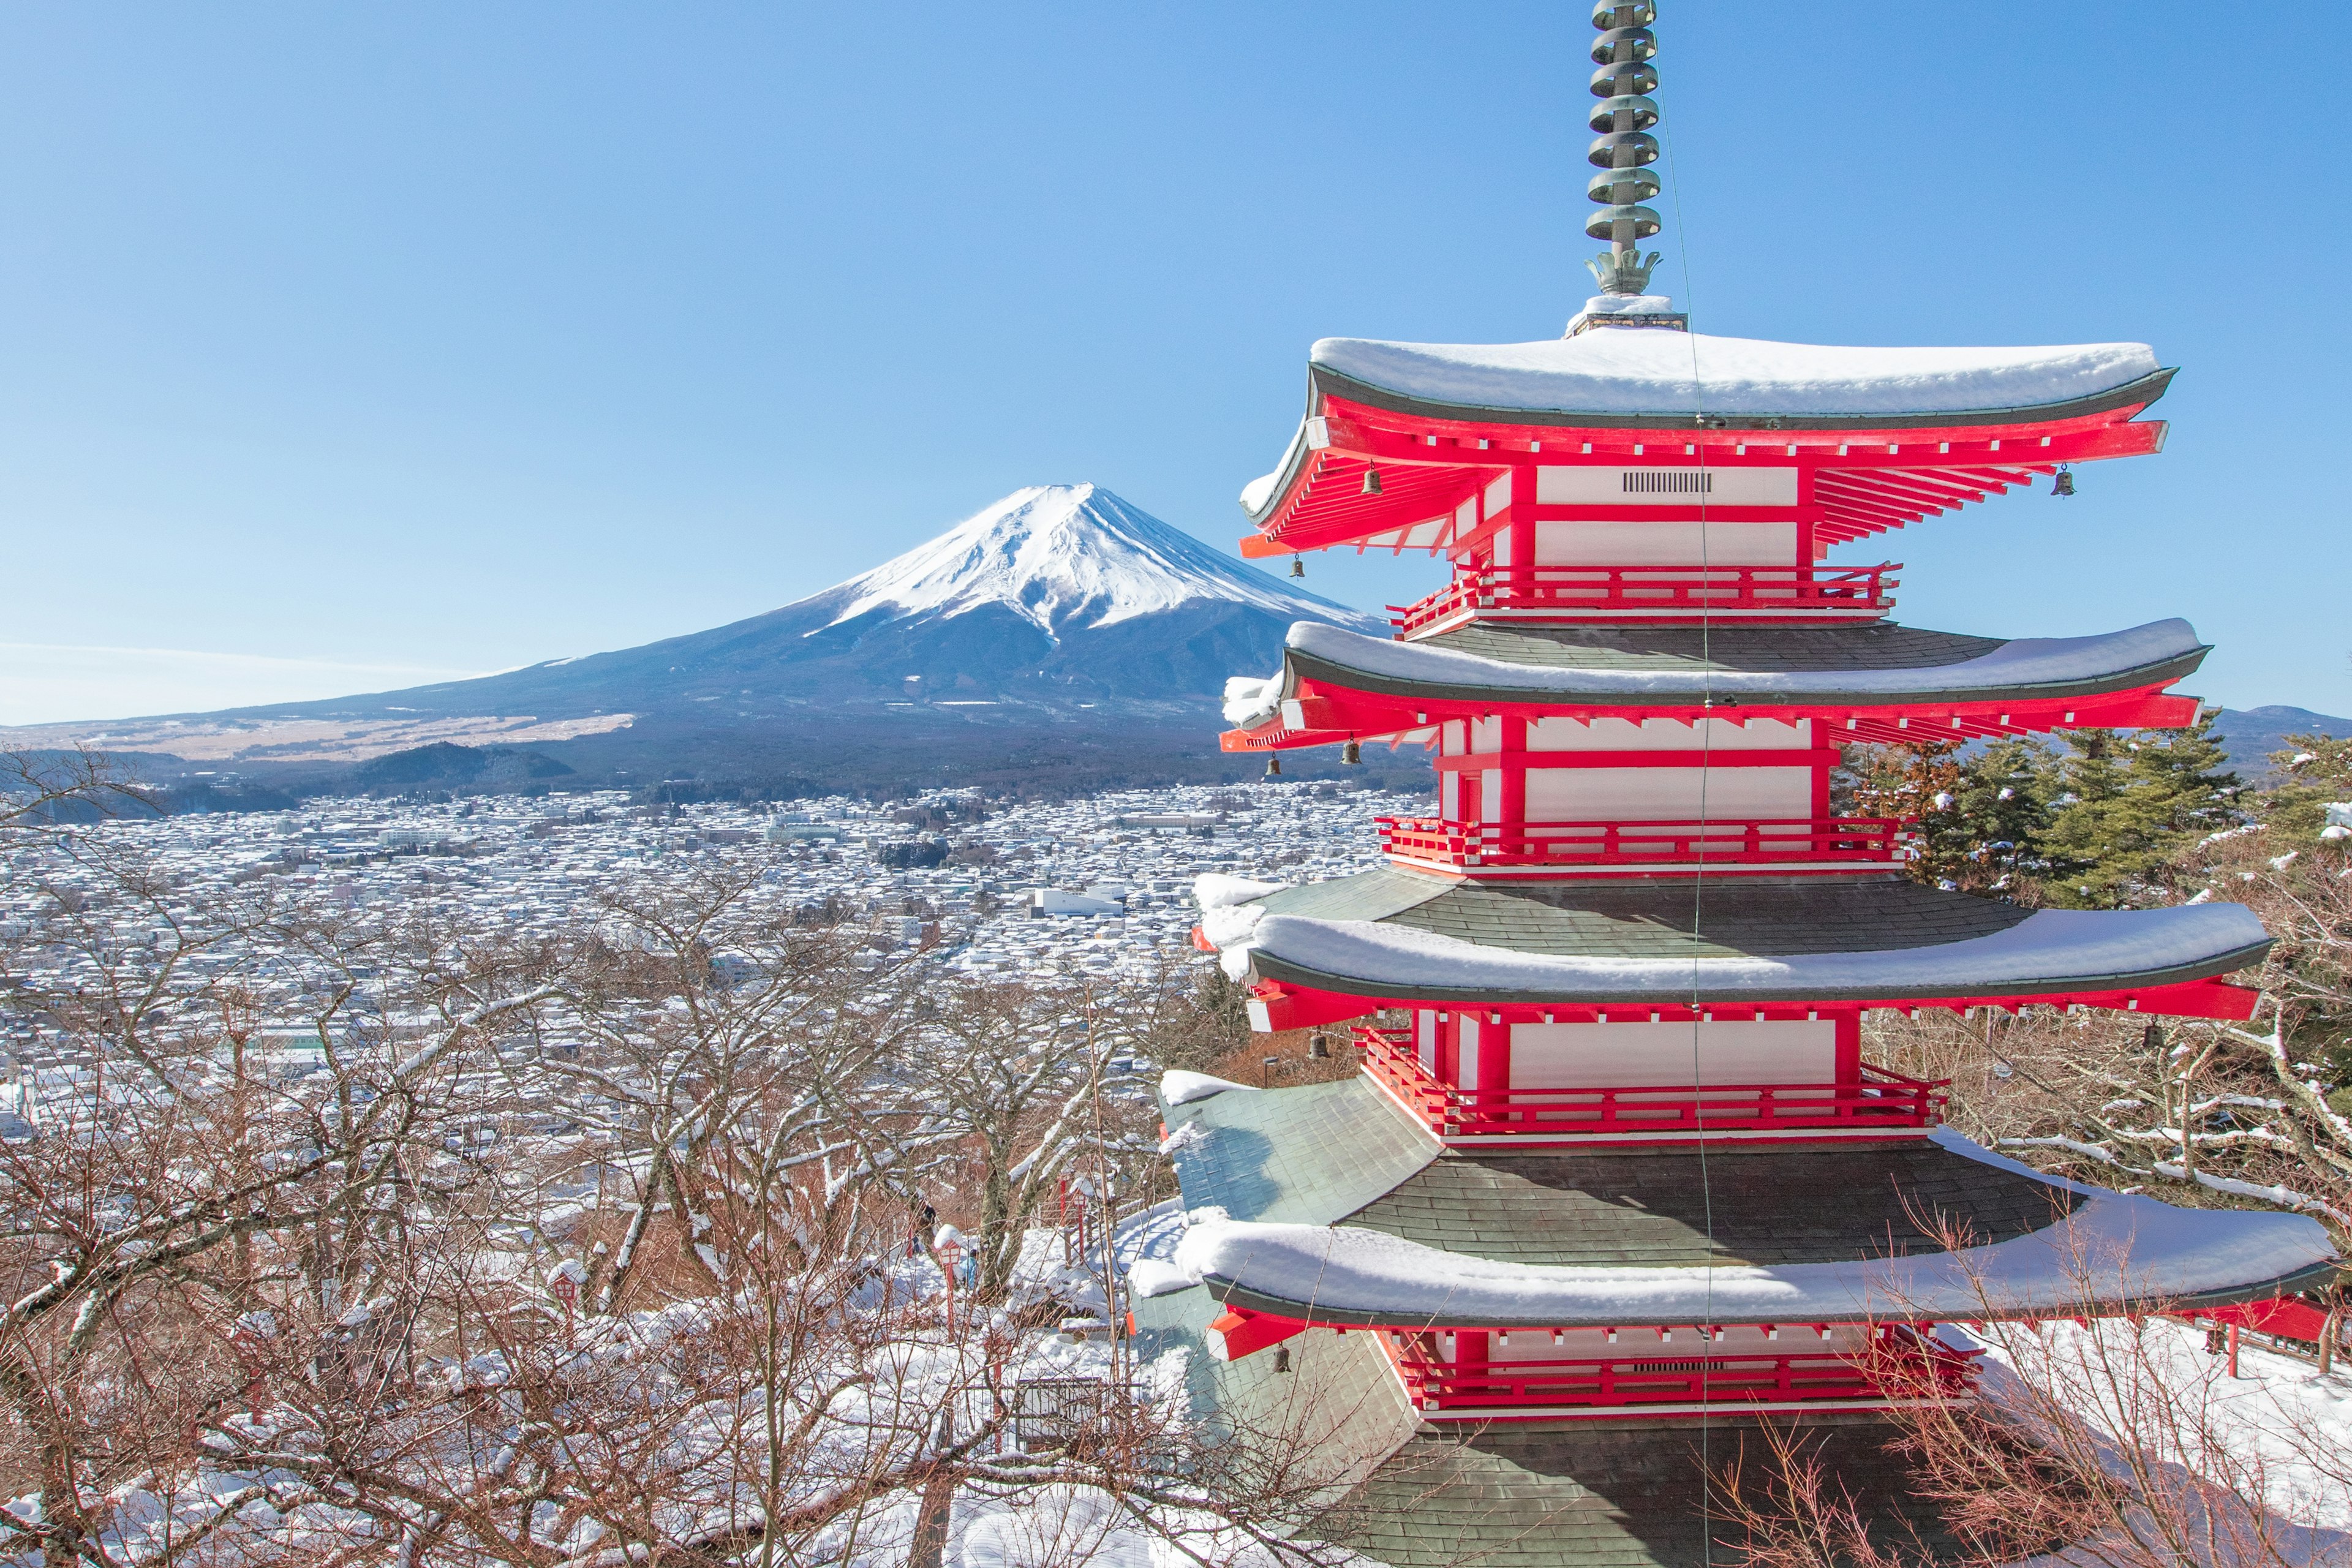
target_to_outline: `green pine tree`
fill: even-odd
[[[1995,742],[1962,764],[1959,780],[1947,805],[1924,820],[1931,858],[1940,868],[1940,879],[1961,890],[2019,901],[2039,901],[2039,880],[2046,866],[2045,841],[2050,826],[2057,758],[2050,746],[2033,738]]]
[[[2228,769],[2221,744],[2210,733],[2213,714],[2204,712],[2192,726],[2179,731],[2077,730],[2059,732],[2070,750],[2058,767],[2052,818],[2043,840],[2048,858],[2043,900],[2056,906],[2086,909],[2132,907],[2170,902],[2176,859],[2198,839],[2240,821],[2238,778]]]
[[[2054,757],[2048,747],[2036,740],[2000,742],[1964,758],[1953,743],[1850,748],[1835,784],[1841,809],[1851,815],[1895,818],[1911,824],[1914,858],[1906,865],[1909,876],[1924,884],[1997,898],[2031,900],[2033,878],[2042,865],[2042,837],[2048,825]]]
[[[2352,847],[2352,837],[2320,838],[2329,826],[2326,807],[2352,802],[2352,741],[2308,734],[2284,736],[2287,749],[2271,753],[2273,786],[2261,798],[2261,816],[2283,851],[2305,847],[2315,840]]]

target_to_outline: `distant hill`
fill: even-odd
[[[2284,748],[2288,734],[2316,734],[2334,739],[2352,738],[2352,719],[2326,715],[2291,706],[2264,706],[2244,710],[2223,710],[2215,721],[2214,733],[2221,739],[2232,767],[2249,782],[2257,780],[2270,770],[2269,753]]]

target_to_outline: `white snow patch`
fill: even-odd
[[[1672,297],[1647,294],[1636,296],[1604,295],[1587,298],[1580,312],[1580,316],[1595,316],[1675,313]]]
[[[1181,1069],[1170,1069],[1162,1074],[1160,1085],[1160,1096],[1162,1103],[1171,1108],[1192,1103],[1232,1090],[1256,1092],[1254,1087],[1202,1073]]]
[[[1285,616],[1311,615],[1372,631],[1385,631],[1382,619],[1297,590],[1213,549],[1093,484],[1024,488],[981,510],[948,532],[827,592],[839,597],[835,625],[882,609],[898,617],[925,613],[950,617],[991,606],[1006,607],[1053,637],[1068,628],[1105,626],[1190,604],[1229,600]]]
[[[1249,904],[1213,908],[1204,910],[1200,923],[1202,933],[1212,945],[1221,950],[1247,940],[1265,911],[1261,905]]]
[[[2190,1432],[2204,1422],[2238,1463],[2256,1469],[2264,1494],[2259,1500],[2287,1526],[2285,1562],[2340,1563],[2352,1557],[2352,1491],[2338,1457],[2352,1450],[2352,1376],[2339,1370],[2323,1377],[2311,1363],[2262,1348],[2249,1337],[2241,1347],[2238,1378],[2228,1377],[2225,1362],[2204,1352],[2203,1329],[2153,1318],[2137,1326],[2109,1321],[2084,1327],[2060,1319],[2038,1328],[1998,1324],[1972,1333],[1947,1324],[1938,1332],[1957,1348],[1986,1351],[1985,1396],[1995,1405],[2029,1411],[2035,1406],[2021,1386],[2026,1378],[2056,1394],[2059,1402],[2108,1439],[2131,1436],[2118,1418],[2125,1412],[2162,1411],[2175,1431]],[[2101,1388],[2103,1365],[2147,1374],[2161,1393]],[[2333,1540],[2293,1540],[2296,1527],[2333,1536]]]
[[[2028,407],[2091,396],[2147,376],[2160,368],[2147,344],[2126,343],[2011,348],[1905,348],[1811,345],[1658,331],[1603,331],[1561,339],[1497,345],[1415,343],[1339,338],[1321,340],[1310,349],[1310,363],[1391,392],[1434,402],[1507,409],[1623,414],[1813,416],[1965,413]]]
[[[1235,906],[1264,899],[1290,886],[1286,883],[1261,881],[1214,872],[1199,875],[1194,881],[1194,897],[1200,907],[1206,910]]]
[[[1273,714],[1278,702],[1280,680],[1279,675],[1268,678],[1235,677],[1228,679],[1223,691],[1223,712],[1227,723],[1246,729]]]
[[[1137,1260],[1128,1271],[1129,1288],[1133,1295],[1146,1300],[1199,1285],[1199,1279],[1170,1261],[1145,1258]]]

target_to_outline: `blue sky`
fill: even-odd
[[[1240,484],[1271,465],[1300,409],[1305,346],[1322,334],[1496,342],[1554,335],[1581,298],[1586,20],[1576,5],[15,5],[0,11],[0,501],[12,588],[0,643],[0,722],[57,720],[333,694],[638,643],[767,610],[866,567],[1023,484],[1093,479],[1230,552]],[[2215,700],[2352,712],[2341,416],[2352,6],[2281,6],[2250,33],[2192,4],[1779,5],[1666,0],[1660,65],[1673,163],[1663,279],[1705,331],[1839,343],[2027,343],[2138,339],[2179,367],[2164,456],[2089,468],[2074,501],[2021,495],[1839,552],[1842,562],[1906,561],[1901,619],[1958,630],[2061,636],[2186,614],[2220,649],[2189,688]],[[1430,562],[1312,560],[1308,587],[1373,606],[1435,585]]]

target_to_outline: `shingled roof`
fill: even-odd
[[[2073,1188],[1917,1138],[1874,1145],[1738,1152],[1685,1147],[1528,1152],[1445,1151],[1364,1076],[1276,1091],[1229,1093],[1178,1109],[1197,1130],[1175,1141],[1172,1156],[1188,1210],[1218,1209],[1235,1221],[1356,1226],[1470,1257],[1516,1263],[1629,1266],[1811,1263],[1906,1254],[1937,1245],[1925,1227],[1948,1221],[1979,1244],[2007,1240],[2052,1224],[2074,1205]]]
[[[1696,1504],[1729,1460],[1744,1457],[1751,1477],[1771,1468],[1760,1417],[1726,1413],[1707,1418],[1509,1422],[1444,1431],[1423,1427],[1319,1521],[1320,1532],[1395,1568],[1438,1568],[1470,1563],[1491,1568],[1692,1568],[1738,1560],[1739,1531]],[[1802,1451],[1836,1478],[1874,1534],[1891,1548],[1917,1539],[1937,1560],[1960,1553],[1895,1446],[1900,1433],[1884,1415],[1843,1413],[1772,1418],[1781,1428],[1795,1428]]]

